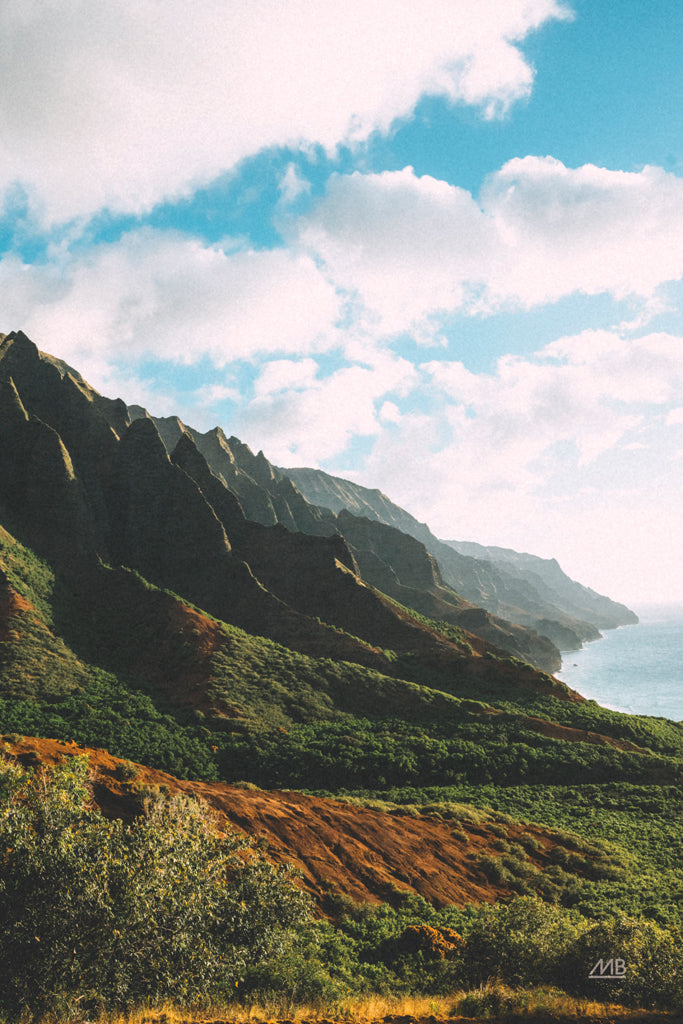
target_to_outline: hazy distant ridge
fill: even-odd
[[[442,541],[435,537],[428,526],[394,503],[380,491],[310,468],[280,469],[290,478],[309,501],[337,512],[345,508],[354,513],[392,525],[420,540],[437,560],[445,582],[469,601],[485,608],[494,614],[529,627],[550,638],[561,650],[580,648],[582,642],[598,638],[600,630],[637,622],[637,616],[630,609],[570,579],[554,559],[548,560],[502,548],[488,548],[472,542]]]

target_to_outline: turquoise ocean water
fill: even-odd
[[[640,624],[603,632],[603,639],[585,645],[581,651],[564,653],[562,671],[556,675],[573,689],[607,707],[630,713],[665,717],[678,721],[683,720],[683,607],[659,607],[638,611]]]

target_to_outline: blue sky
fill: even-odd
[[[683,347],[683,52],[683,4],[672,0],[350,0],[198,0],[191,12],[177,0],[116,0],[96,7],[81,0],[0,3],[4,58],[0,65],[0,330],[24,329],[41,348],[69,361],[103,392],[206,430],[217,423],[281,466],[313,465],[379,488],[445,536],[554,555],[580,581],[631,603],[683,599]]]

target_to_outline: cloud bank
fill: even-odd
[[[0,194],[18,183],[30,199],[35,215],[48,224],[88,217],[101,208],[137,213],[207,182],[267,146],[357,144],[410,114],[423,94],[479,106],[493,117],[529,93],[534,73],[516,44],[546,21],[569,16],[559,0],[477,0],[476,4],[450,0],[350,0],[342,5],[333,0],[259,0],[199,0],[191,8],[180,0],[123,0],[99,5],[77,0],[0,4],[3,55],[0,71]]]
[[[387,335],[408,331],[431,339],[438,331],[440,319],[453,312],[492,313],[507,306],[528,309],[573,294],[651,297],[660,284],[683,276],[683,180],[654,166],[628,173],[588,165],[571,170],[554,158],[529,157],[512,160],[487,179],[478,200],[463,189],[427,176],[417,177],[412,168],[377,174],[335,175],[323,200],[297,224],[300,240],[326,267],[331,280],[358,298],[368,323]]]
[[[178,0],[117,0],[96,6],[81,0],[0,3],[0,209],[2,330],[23,329],[45,348],[76,366],[97,388],[206,428],[219,422],[282,465],[318,464],[382,489],[442,533],[577,558],[573,574],[611,591],[624,554],[609,550],[619,530],[633,562],[648,537],[641,574],[657,559],[683,562],[679,528],[683,447],[683,333],[679,328],[683,270],[683,182],[674,173],[632,162],[629,170],[563,163],[546,150],[501,162],[475,193],[411,168],[371,172],[426,96],[475,110],[478,122],[506,116],[531,93],[535,73],[522,48],[529,33],[571,15],[561,0],[354,0],[200,0],[190,9]],[[566,326],[520,343],[531,313],[579,297],[601,297],[601,323],[583,331]],[[481,337],[493,353],[503,349],[494,332],[512,316],[522,355],[508,355],[476,374],[461,337]],[[463,118],[453,120],[460,138],[482,145]],[[218,207],[228,193],[240,209],[231,220]],[[617,305],[627,298],[633,310],[630,324]]]

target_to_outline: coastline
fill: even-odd
[[[562,682],[605,707],[624,713],[662,717],[675,721],[683,721],[683,680],[680,667],[683,663],[683,606],[661,604],[644,607],[639,612],[639,623],[604,631],[601,640],[587,642],[581,650],[563,653],[563,667],[556,675]]]

